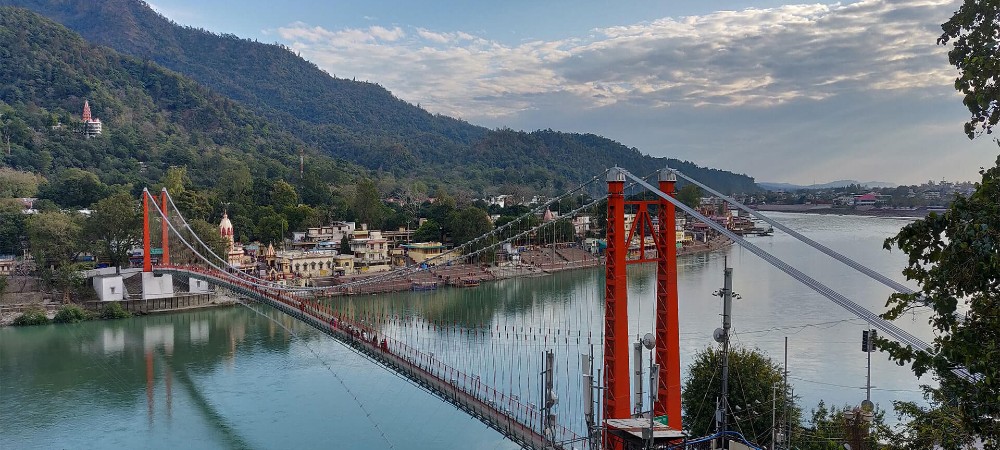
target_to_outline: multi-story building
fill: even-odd
[[[391,260],[389,256],[389,248],[388,241],[382,235],[380,231],[373,230],[367,232],[367,237],[357,237],[350,240],[350,248],[354,256],[354,263],[356,271],[360,273],[383,271],[387,271],[391,269]]]
[[[356,226],[355,222],[334,221],[330,225],[308,228],[305,233],[300,232],[294,233],[295,237],[292,243],[292,247],[301,249],[322,248],[338,248],[341,241],[345,236],[351,239],[356,231]]]

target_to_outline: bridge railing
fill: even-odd
[[[331,307],[310,299],[301,299],[284,292],[274,292],[237,273],[229,273],[197,266],[175,265],[158,267],[158,269],[194,273],[214,280],[221,284],[227,284],[262,297],[275,301],[320,321],[325,325],[356,337],[370,347],[389,354],[408,365],[410,369],[422,371],[453,388],[456,394],[460,392],[475,399],[504,417],[513,424],[532,430],[542,435],[542,412],[533,405],[525,404],[519,397],[502,392],[483,382],[479,376],[474,376],[447,364],[430,354],[417,349],[403,342],[381,334],[366,323],[351,318],[337,312]],[[556,425],[552,431],[554,440],[558,442],[581,442],[581,435],[561,425]]]

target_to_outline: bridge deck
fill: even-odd
[[[541,426],[542,412],[488,386],[477,377],[472,377],[402,342],[379,335],[376,330],[342,316],[329,307],[310,300],[301,300],[285,294],[275,293],[251,283],[234,274],[194,267],[162,266],[154,268],[155,272],[171,273],[201,279],[262,302],[300,320],[351,347],[378,363],[408,378],[444,400],[453,404],[523,447],[531,449],[563,449],[568,444],[586,448],[586,441],[575,433],[561,426],[555,430],[555,444],[550,443],[536,428]]]

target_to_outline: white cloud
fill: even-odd
[[[585,107],[597,108],[614,104],[634,104],[657,108],[680,106],[768,107],[796,101],[818,101],[849,92],[876,90],[912,90],[949,83],[954,74],[941,64],[944,48],[935,45],[936,25],[950,9],[951,1],[902,2],[882,0],[866,0],[848,4],[787,5],[776,8],[718,12],[699,16],[671,18],[593,30],[591,36],[551,41],[532,41],[509,45],[460,31],[441,32],[417,27],[409,34],[399,27],[331,30],[296,22],[278,29],[278,35],[306,57],[332,73],[376,81],[408,101],[418,103],[432,111],[469,118],[503,117],[534,108],[539,96],[571,94]]]

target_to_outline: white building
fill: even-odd
[[[368,232],[368,236],[363,238],[355,238],[350,241],[350,246],[351,250],[354,254],[354,259],[355,269],[360,273],[382,271],[386,271],[391,269],[391,259],[389,255],[389,248],[387,240],[383,238],[380,231],[373,230]]]

